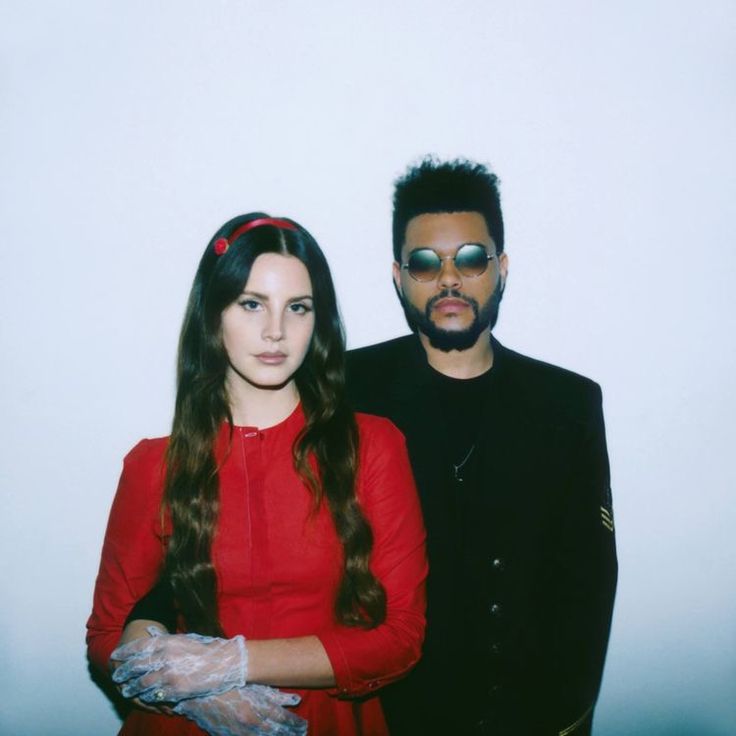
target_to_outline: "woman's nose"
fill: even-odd
[[[284,335],[284,329],[282,316],[278,314],[270,314],[268,318],[262,334],[264,339],[277,342],[283,339]]]

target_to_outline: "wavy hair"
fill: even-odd
[[[189,630],[215,635],[222,635],[217,602],[217,578],[211,555],[219,508],[219,479],[214,444],[222,422],[233,423],[224,382],[228,361],[221,337],[222,311],[240,296],[256,257],[268,252],[297,257],[305,266],[312,281],[315,325],[310,347],[294,378],[307,422],[293,444],[293,465],[314,497],[315,510],[326,501],[343,548],[344,565],[335,603],[336,618],[345,625],[372,627],[384,620],[386,611],[385,590],[369,569],[373,540],[372,531],[358,503],[355,488],[358,459],[358,431],[354,416],[346,401],[344,385],[344,334],[338,311],[334,287],[326,259],[313,237],[294,221],[295,231],[262,224],[238,236],[223,255],[216,255],[215,242],[228,237],[242,224],[268,215],[253,213],[229,220],[213,236],[202,257],[194,279],[180,337],[175,415],[166,458],[164,505],[171,513],[173,531],[167,547],[163,571]]]

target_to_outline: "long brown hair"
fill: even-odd
[[[293,464],[314,497],[315,507],[326,501],[343,548],[344,566],[335,604],[336,618],[345,625],[374,626],[385,619],[386,605],[385,590],[369,569],[373,540],[372,531],[357,502],[355,484],[358,461],[358,431],[354,416],[346,402],[344,387],[344,336],[328,265],[316,241],[296,222],[294,231],[269,225],[258,226],[237,237],[223,255],[217,255],[214,244],[247,222],[267,215],[253,212],[230,220],[214,234],[202,257],[191,290],[180,339],[175,413],[166,459],[164,505],[170,510],[173,528],[166,554],[163,575],[170,582],[175,598],[189,630],[212,635],[221,634],[217,601],[217,575],[210,555],[219,511],[219,478],[213,443],[223,421],[233,423],[225,387],[227,356],[220,337],[221,314],[241,293],[256,257],[266,252],[295,256],[306,266],[313,288],[315,327],[309,351],[294,377],[307,422],[293,445]],[[310,458],[316,463],[317,473],[312,472]]]

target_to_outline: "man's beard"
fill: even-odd
[[[474,299],[456,290],[443,290],[431,298],[427,303],[423,311],[414,306],[402,295],[401,300],[405,315],[410,327],[421,332],[429,339],[430,345],[436,349],[446,352],[453,350],[463,351],[468,349],[474,345],[479,337],[487,327],[494,328],[498,317],[499,307],[503,293],[503,288],[500,281],[491,296],[482,306]],[[462,330],[448,330],[440,328],[430,319],[433,306],[440,300],[448,297],[462,300],[468,304],[473,311],[474,318],[472,323],[466,328]]]

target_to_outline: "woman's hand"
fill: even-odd
[[[156,621],[142,620],[135,620],[127,624],[118,643],[118,648],[125,644],[140,638],[147,638],[153,635],[152,631],[155,629],[161,634],[165,634],[169,632],[163,625]],[[158,714],[173,715],[173,712],[169,706],[165,705],[149,705],[143,702],[138,698],[133,698],[132,703],[137,707],[148,712]],[[122,662],[118,661],[111,657],[108,665],[111,673],[115,671]],[[116,684],[118,691],[122,693],[122,686]]]
[[[307,732],[307,721],[286,710],[283,706],[296,705],[300,699],[297,695],[284,693],[266,686],[258,685],[249,685],[222,694],[208,697],[183,700],[173,708],[174,712],[185,716],[194,722],[211,736],[304,736]]]
[[[230,639],[202,636],[195,634],[162,634],[158,628],[148,627],[151,637],[135,639],[117,648],[111,655],[111,659],[121,663],[113,673],[112,678],[120,687],[121,694],[128,698],[139,698],[142,702],[152,704],[173,703],[187,698],[204,697],[218,694],[246,685],[248,658],[244,639],[241,635]]]

